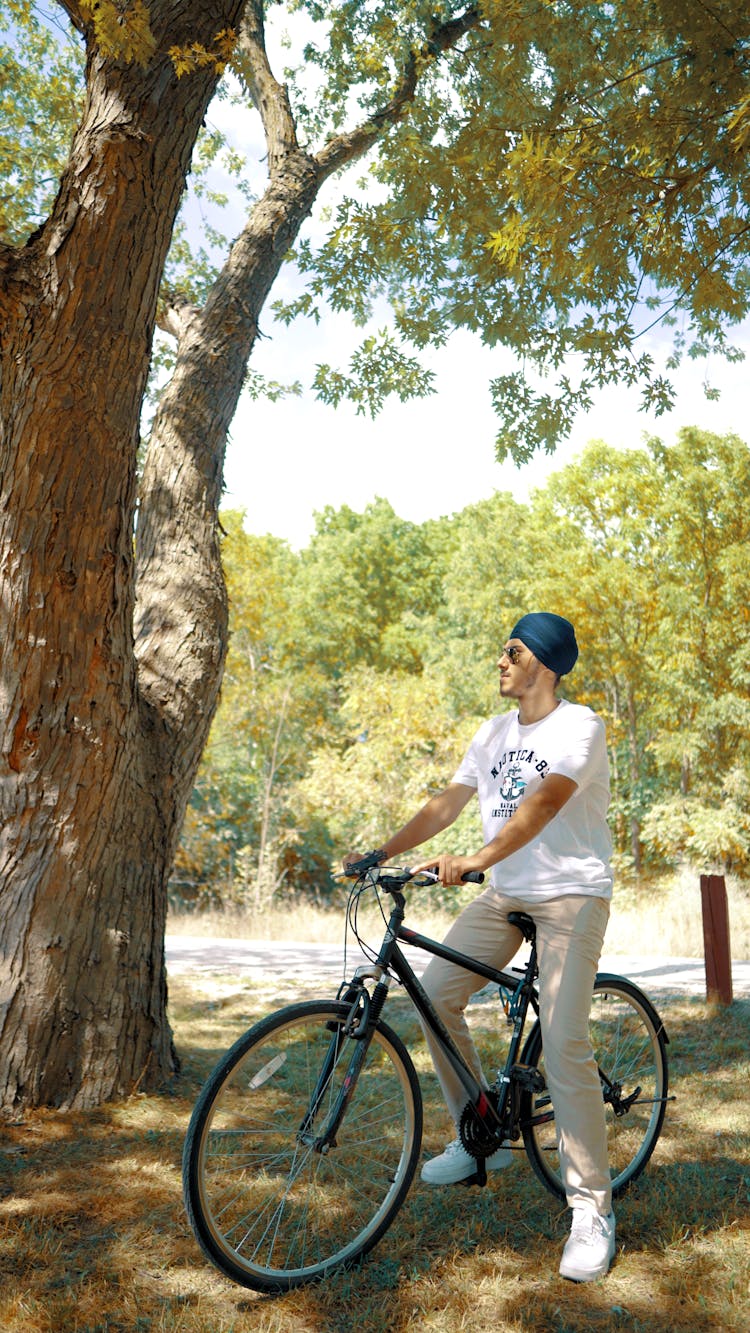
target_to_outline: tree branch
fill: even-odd
[[[174,291],[161,291],[156,320],[157,326],[163,331],[175,337],[178,343],[187,331],[194,319],[200,315],[200,309],[184,294]]]
[[[436,24],[421,47],[410,53],[393,96],[390,101],[360,126],[351,131],[340,134],[331,139],[315,157],[322,177],[326,177],[364,154],[381,136],[385,128],[398,122],[414,98],[422,72],[448,50],[453,49],[464,35],[480,25],[482,17],[477,6],[470,6],[460,15],[442,24]]]
[[[236,66],[261,117],[268,149],[269,171],[273,179],[285,158],[298,150],[296,130],[286,87],[278,82],[272,72],[266,50],[263,5],[262,0],[248,0],[241,23],[235,57]]]
[[[57,2],[66,13],[74,27],[81,33],[84,31],[85,24],[79,3],[75,0],[57,0]]]

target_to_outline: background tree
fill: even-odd
[[[358,514],[345,505],[337,511],[328,506],[316,518],[316,529],[308,546],[301,554],[299,573],[292,594],[293,611],[287,653],[299,664],[324,671],[333,683],[354,664],[370,664],[377,669],[398,668],[417,672],[421,670],[423,646],[421,629],[440,599],[442,559],[427,528],[398,518],[389,502],[379,498]]]
[[[638,883],[683,858],[744,873],[750,863],[750,747],[747,619],[750,536],[744,500],[750,492],[750,448],[738,439],[689,430],[669,447],[654,438],[638,449],[612,450],[599,441],[549,479],[526,506],[501,493],[452,517],[404,526],[382,501],[360,514],[327,510],[309,550],[300,551],[279,641],[300,637],[295,601],[304,618],[321,592],[331,625],[346,625],[349,606],[357,623],[387,642],[401,608],[424,596],[425,580],[420,562],[402,565],[392,601],[381,596],[395,568],[392,535],[406,532],[405,551],[433,550],[434,597],[417,618],[409,611],[410,642],[419,655],[399,665],[382,653],[376,636],[370,643],[371,662],[361,660],[355,630],[341,633],[339,661],[329,660],[327,687],[317,697],[324,716],[309,720],[285,794],[301,859],[326,845],[333,864],[346,847],[378,842],[433,790],[448,782],[479,718],[498,709],[497,650],[517,616],[538,606],[557,607],[575,621],[581,649],[579,664],[562,686],[562,696],[594,705],[607,722],[612,788],[611,817],[619,875]],[[225,695],[214,730],[234,746],[237,771],[245,761],[237,749],[243,704]],[[336,580],[350,558],[352,533],[362,533],[362,567],[369,572],[354,589],[342,581],[337,604]],[[461,848],[475,845],[478,830],[474,811],[454,833]],[[292,867],[282,892],[308,892],[312,880]],[[233,788],[216,773],[211,797],[231,804]],[[328,886],[327,871],[317,862],[313,884]],[[212,773],[204,760],[198,792]],[[311,663],[324,640],[308,650]]]
[[[662,659],[670,682],[669,706],[663,709],[652,747],[670,795],[652,806],[645,830],[652,846],[671,856],[682,853],[730,868],[746,865],[750,856],[749,782],[750,778],[750,636],[747,629],[750,592],[750,523],[747,500],[750,489],[750,450],[737,436],[720,437],[695,430],[685,430],[674,447],[667,449],[656,439],[649,446],[662,482],[655,514],[660,527],[660,598],[664,611]]]
[[[451,780],[459,760],[481,719],[464,714],[457,717],[446,704],[446,679],[442,672],[430,669],[417,676],[411,673],[361,666],[352,670],[346,679],[341,711],[343,735],[336,745],[323,746],[312,754],[307,772],[298,789],[308,810],[325,819],[338,854],[378,844],[433,794]],[[461,817],[453,831],[454,846],[467,851],[475,845],[479,830],[478,811],[472,807]]]
[[[376,410],[385,392],[426,392],[430,386],[412,351],[462,325],[521,350],[542,366],[577,347],[604,378],[619,373],[632,337],[620,290],[630,263],[623,259],[610,282],[605,263],[560,222],[562,187],[548,207],[549,154],[537,148],[563,131],[570,150],[559,178],[572,168],[586,185],[575,209],[603,231],[599,199],[611,197],[611,251],[649,273],[655,246],[641,244],[642,229],[667,225],[688,124],[677,124],[687,102],[696,121],[679,193],[681,226],[699,232],[700,275],[683,291],[686,245],[667,247],[656,280],[676,283],[706,345],[746,309],[744,158],[747,17],[737,3],[696,23],[671,0],[638,14],[566,5],[529,11],[515,0],[434,7],[425,3],[298,4],[315,24],[300,70],[282,85],[269,63],[264,23],[281,7],[231,0],[173,5],[164,0],[60,0],[85,59],[85,89],[57,191],[46,214],[45,189],[27,192],[28,228],[17,211],[0,251],[0,549],[2,553],[2,979],[0,1097],[4,1103],[43,1102],[83,1106],[168,1074],[175,1064],[166,1017],[162,937],[166,878],[218,694],[226,646],[226,604],[216,528],[225,444],[268,294],[324,184],[368,152],[384,203],[344,200],[321,252],[299,247],[309,291],[280,314],[315,313],[324,298],[364,319],[380,294],[392,299],[396,332],[366,337],[346,372],[319,367],[319,392],[331,402],[351,393],[363,411]],[[189,280],[170,270],[171,287],[159,289],[196,138],[225,61],[230,58],[262,123],[268,179],[216,276]],[[561,401],[535,404],[516,381],[495,386],[498,402],[526,432],[512,443],[519,458],[532,440],[553,442],[586,392],[562,383]],[[171,377],[161,392],[138,481],[139,422],[157,314],[173,341]],[[668,166],[639,162],[655,120],[667,130]],[[603,340],[577,314],[582,283],[609,336]],[[658,84],[648,71],[664,68],[697,71],[687,99],[680,79]],[[592,106],[611,128],[587,160]],[[36,42],[31,3],[13,0],[12,12]],[[67,126],[55,137],[43,130],[39,148],[59,154]],[[626,124],[635,84],[648,114]],[[34,97],[35,85],[17,65],[11,83]],[[632,160],[645,181],[632,212]],[[631,373],[653,383],[652,369],[641,357]],[[621,174],[601,174],[610,150]],[[533,261],[549,239],[549,265]],[[38,117],[22,131],[31,143]]]
[[[669,652],[659,591],[660,557],[654,513],[660,494],[660,474],[651,457],[643,450],[613,451],[599,443],[590,445],[576,462],[562,469],[536,497],[532,529],[538,540],[531,561],[531,590],[539,605],[557,605],[575,623],[581,649],[581,665],[564,687],[599,710],[607,719],[612,781],[611,816],[636,875],[642,866],[641,820],[652,799],[653,764],[648,745],[667,704],[664,666]]]
[[[44,219],[53,203],[82,99],[82,52],[75,43],[60,40],[60,30],[50,26],[26,0],[10,0],[0,13],[0,50],[2,126],[0,137],[0,214],[3,240],[23,242],[33,225]]]
[[[234,880],[240,860],[246,863],[248,844],[255,848],[256,863],[261,863],[273,828],[278,784],[299,774],[298,751],[304,716],[291,698],[294,680],[284,668],[279,645],[289,614],[290,594],[300,560],[284,542],[270,537],[254,537],[244,531],[242,512],[223,512],[222,517],[222,557],[226,578],[231,630],[222,687],[222,703],[203,755],[199,778],[193,792],[172,882],[186,902],[201,900]],[[310,682],[305,682],[305,695],[311,694]]]
[[[428,659],[442,667],[448,683],[450,703],[454,711],[468,711],[484,716],[497,705],[497,677],[495,666],[499,650],[516,620],[529,608],[528,575],[533,562],[528,505],[517,503],[509,493],[496,493],[492,498],[464,508],[445,528],[446,559],[443,580],[443,592],[430,642]]]

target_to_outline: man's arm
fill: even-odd
[[[420,862],[412,868],[418,870],[436,866],[442,883],[446,885],[459,884],[463,875],[469,871],[485,871],[515,852],[538,836],[575,792],[578,786],[571,778],[552,773],[534,793],[521,801],[516,810],[497,835],[478,852],[470,856],[454,856],[446,853]]]

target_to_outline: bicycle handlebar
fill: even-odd
[[[415,873],[409,867],[389,866],[381,866],[377,859],[377,853],[370,853],[358,861],[346,865],[343,872],[346,877],[358,879],[370,871],[374,871],[377,882],[383,882],[384,887],[392,886],[404,885],[414,878]],[[426,878],[415,880],[415,886],[426,886],[438,882],[438,875],[429,869],[417,873]],[[483,872],[469,871],[462,876],[462,882],[483,883],[485,877]]]

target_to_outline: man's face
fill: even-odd
[[[500,674],[500,693],[503,698],[519,698],[537,681],[540,664],[531,651],[518,638],[510,638],[502,649],[497,663]]]

